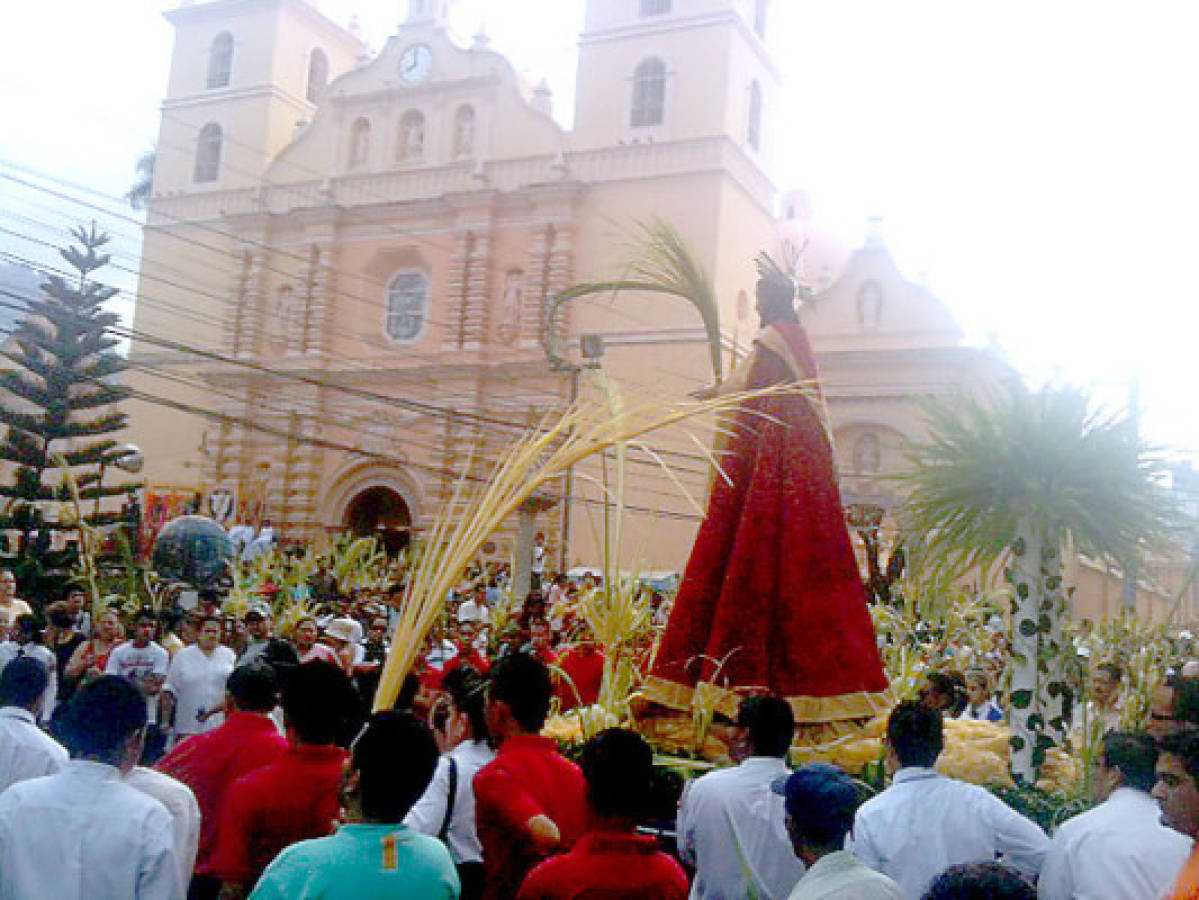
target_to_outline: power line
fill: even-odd
[[[412,400],[405,400],[355,387],[331,383],[324,379],[283,370],[150,334],[140,329],[113,326],[112,331],[122,337],[131,338],[177,352],[246,369],[277,378],[295,381],[322,389],[337,391],[350,396],[468,425],[497,427],[509,430],[523,431],[525,427],[509,419],[465,412]],[[65,270],[43,265],[19,256],[0,251],[0,255],[63,276],[72,274]],[[696,454],[663,448],[659,454],[685,460],[707,462],[705,458]],[[653,460],[637,460],[638,464],[654,465]],[[682,471],[697,475],[704,474],[684,467]],[[0,294],[6,294],[15,299],[23,299],[1,289]]]
[[[226,356],[114,324],[106,330],[120,337],[136,337],[144,342],[163,346],[177,351],[243,367],[280,378],[290,378],[314,385],[319,388],[337,388],[348,394],[361,396],[369,400],[381,400],[397,407],[432,416],[438,415],[465,425],[502,425],[505,429],[523,432],[528,429],[511,420],[480,416],[434,407],[414,401],[405,401],[338,385],[328,385],[320,380],[292,373],[280,372],[249,361]],[[677,456],[693,459],[703,459],[694,455],[662,448],[656,452],[661,456]],[[677,466],[678,472],[707,478],[707,472]],[[639,465],[659,468],[652,459],[635,458],[631,462]],[[0,302],[0,307],[28,313],[26,307]],[[1,288],[0,294],[16,300],[25,300],[19,295]],[[58,270],[57,274],[70,275],[63,270]],[[10,256],[1,251],[0,256]]]
[[[270,253],[286,256],[306,264],[309,260],[304,256],[290,252],[274,244],[257,241],[206,224],[198,219],[188,219],[177,216],[173,216],[160,210],[155,210],[155,215],[169,219],[173,222],[211,232],[219,236],[235,241],[240,241],[265,250]],[[111,200],[123,205],[123,198],[116,198],[111,194],[105,194],[94,189],[69,181],[14,163],[0,159],[0,163],[34,177],[79,191],[91,194],[104,199]],[[99,210],[140,227],[140,221],[121,212],[109,211],[75,198],[69,197],[39,186],[17,179],[13,179],[9,179],[37,191],[44,191],[62,199],[85,206],[86,209]],[[192,244],[219,254],[228,255],[236,261],[233,250],[217,247],[167,231],[163,231],[156,228],[157,232],[174,240]],[[381,314],[385,312],[385,304],[381,301],[377,301],[339,289],[332,290],[332,296],[340,296],[354,302],[362,304],[369,309],[376,310]],[[654,324],[631,314],[628,310],[609,304],[603,308],[605,313],[618,315],[632,322],[642,328],[656,328]],[[372,278],[366,277],[360,272],[351,272],[349,276],[362,280],[380,291],[380,295],[388,289],[388,284]],[[435,319],[427,318],[428,323],[453,330],[456,324]],[[286,278],[290,278],[292,274],[263,263],[264,270],[278,274]],[[233,169],[255,181],[261,181],[261,174],[255,174],[247,170]],[[578,302],[588,306],[596,306],[600,301],[596,298],[583,298]],[[337,273],[348,274],[340,266],[326,265],[327,270]],[[419,351],[408,349],[413,354],[431,361],[433,360]],[[427,236],[423,236],[422,241],[436,246],[436,242]],[[257,152],[265,152],[235,140],[234,143],[245,146]],[[494,241],[502,235],[502,231],[488,236]],[[320,179],[324,179],[325,175],[311,169],[313,175],[319,175]],[[176,145],[174,149],[184,152],[192,152]],[[354,337],[366,343],[370,343],[368,339],[358,336]],[[390,346],[377,344],[383,350],[391,350]],[[400,230],[396,236],[411,237]],[[164,110],[164,117],[170,117],[169,110]],[[195,128],[190,123],[180,121],[188,127]],[[381,198],[376,198],[382,203],[387,200]],[[523,253],[525,248],[521,248]]]
[[[292,259],[306,266],[311,262],[308,257],[287,250],[276,244],[270,244],[209,225],[202,220],[179,217],[157,210],[151,210],[154,214],[178,224],[204,231],[232,241],[255,247],[268,253]],[[135,225],[143,228],[141,221],[125,213],[102,207],[54,189],[0,172],[0,177],[34,191],[38,191]],[[121,199],[93,189],[1,158],[0,164],[45,181],[119,203]],[[148,224],[144,227],[173,240],[237,260],[234,251],[173,233]],[[348,292],[338,287],[331,290],[331,296],[342,298],[383,314],[386,309],[384,302]],[[391,285],[328,263],[323,268],[335,274],[348,275],[378,289],[382,295]],[[653,324],[617,307],[608,306],[604,308],[645,328],[654,328]],[[294,275],[262,261],[261,268],[266,271],[290,280]],[[457,324],[427,317],[427,323],[453,330]],[[421,240],[436,248],[437,242],[425,235]],[[407,352],[432,360],[427,355],[406,347]],[[410,233],[396,231],[395,237],[413,237]],[[585,305],[598,304],[598,300],[583,299]],[[453,250],[443,245],[442,250]],[[383,349],[392,349],[380,343]]]
[[[478,484],[487,483],[486,478],[459,471],[425,464],[314,436],[300,435],[271,426],[261,421],[238,416],[186,403],[122,385],[122,389],[129,398],[203,418],[280,438],[290,443],[337,451],[402,467],[416,469],[451,479],[462,479]],[[624,509],[656,517],[690,521],[699,520],[695,515],[634,505],[625,504]],[[612,504],[577,495],[573,500],[587,505],[610,508]],[[103,378],[87,379],[104,387],[112,387]],[[4,308],[24,309],[7,304],[0,304]],[[6,291],[0,290],[4,294],[11,297],[19,297]]]
[[[113,215],[120,219],[140,225],[139,221],[124,214],[113,213],[95,205],[55,190],[0,173],[0,178],[5,178],[33,189],[81,205],[85,208]],[[230,251],[194,240],[163,232],[169,236],[186,244],[191,244],[222,255],[229,255],[236,263],[236,259]],[[40,173],[35,173],[35,177],[89,192],[110,199],[116,198]],[[405,348],[404,353],[434,364],[441,363],[443,359],[434,357],[413,348]],[[178,222],[204,228],[227,238],[238,239],[236,235],[206,226],[199,223],[177,218]],[[333,297],[342,296],[371,307],[376,306],[373,302],[359,296],[341,291],[333,291]],[[650,368],[672,377],[684,377],[680,373],[670,372],[650,364]],[[354,334],[348,336],[367,345],[373,345],[369,339],[361,335]],[[291,278],[290,274],[264,264],[263,269]],[[388,352],[394,352],[395,348],[375,342],[373,346]],[[193,288],[179,285],[167,279],[157,279],[187,290],[196,290]],[[432,319],[427,319],[430,323],[452,328],[454,326]],[[22,167],[0,160],[0,164],[5,164],[23,171],[31,171]],[[341,270],[334,266],[325,266],[328,270],[335,273]],[[270,246],[259,242],[251,242],[270,250]],[[638,324],[649,327],[649,323],[636,319]],[[139,299],[147,300],[151,299],[143,293]],[[613,307],[606,307],[606,311],[618,311]],[[218,297],[219,302],[224,303],[226,298]],[[298,259],[305,260],[295,254],[289,254]],[[381,303],[377,305],[380,311],[384,308]],[[649,388],[646,383],[639,386]],[[286,251],[278,251],[286,256]],[[370,368],[369,363],[362,368]]]

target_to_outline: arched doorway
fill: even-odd
[[[412,518],[408,505],[400,494],[388,487],[374,486],[357,493],[347,504],[343,518],[343,525],[356,536],[376,536],[388,553],[393,555],[407,547],[411,539]]]

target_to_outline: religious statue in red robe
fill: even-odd
[[[839,733],[843,724],[871,717],[887,707],[881,694],[887,687],[863,585],[849,537],[837,483],[830,430],[811,348],[794,308],[794,284],[778,270],[765,272],[757,287],[757,307],[763,326],[751,353],[722,391],[750,391],[781,383],[809,382],[806,391],[773,394],[746,401],[726,424],[718,458],[725,477],[715,477],[709,503],[646,686],[645,699],[676,710],[690,710],[701,693],[714,708],[732,718],[744,693],[767,690],[790,700],[798,723],[818,740]]]

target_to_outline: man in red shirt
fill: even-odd
[[[486,877],[485,900],[512,900],[528,871],[545,857],[568,850],[583,833],[587,819],[584,778],[578,767],[561,756],[554,741],[539,736],[549,709],[552,690],[547,666],[533,656],[520,653],[503,658],[493,669],[486,710],[489,733],[498,744],[497,757],[478,772],[473,779],[478,833],[482,844]]]
[[[339,791],[346,753],[335,743],[347,710],[353,709],[353,691],[345,672],[328,662],[315,661],[299,666],[284,678],[282,703],[289,747],[276,761],[237,780],[230,789],[221,810],[213,870],[223,883],[221,900],[239,900],[247,894],[263,871],[281,850],[296,842],[331,834],[339,811]]]
[[[589,629],[585,627],[574,646],[559,656],[557,666],[566,677],[559,678],[556,691],[564,711],[597,703],[602,685],[605,657],[603,652],[597,645]]]
[[[228,714],[223,724],[213,731],[193,736],[178,744],[155,768],[190,786],[196,797],[201,811],[201,829],[195,871],[189,896],[193,900],[216,900],[221,882],[213,874],[213,857],[216,847],[219,818],[225,795],[235,780],[274,761],[287,750],[287,742],[267,715],[278,703],[278,683],[274,670],[264,663],[257,662],[235,668],[228,678],[226,688]]]
[[[655,838],[638,836],[635,828],[647,813],[646,803],[652,789],[653,753],[644,740],[633,732],[612,728],[598,734],[584,749],[582,767],[587,785],[587,799],[592,815],[592,826],[568,854],[548,860],[533,870],[520,889],[518,900],[583,900],[594,896],[609,900],[684,900],[688,892],[688,878],[678,862],[658,850]]]

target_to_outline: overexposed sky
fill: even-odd
[[[852,244],[860,242],[868,216],[883,216],[883,235],[908,277],[924,276],[979,342],[993,335],[1031,380],[1054,376],[1087,385],[1112,403],[1124,397],[1134,372],[1140,379],[1146,434],[1159,443],[1199,452],[1199,421],[1191,394],[1199,372],[1193,336],[1199,325],[1192,261],[1199,239],[1199,59],[1192,46],[1199,31],[1199,4],[1188,0],[1015,0],[1001,5],[974,0],[773,0],[770,41],[786,83],[771,135],[781,148],[777,185],[808,190],[820,223]],[[0,20],[0,252],[36,258],[47,249],[9,231],[53,242],[69,222],[96,214],[116,237],[117,263],[136,266],[137,226],[12,182],[29,179],[10,163],[117,196],[129,187],[135,157],[153,144],[173,39],[159,0],[52,0],[42,3],[5,3]],[[465,38],[485,24],[495,46],[531,77],[546,77],[556,92],[559,116],[568,118],[583,0],[458,0],[453,24]],[[405,0],[317,0],[323,11],[342,23],[357,12],[369,41],[378,48],[404,15]],[[116,205],[85,194],[102,208]]]

